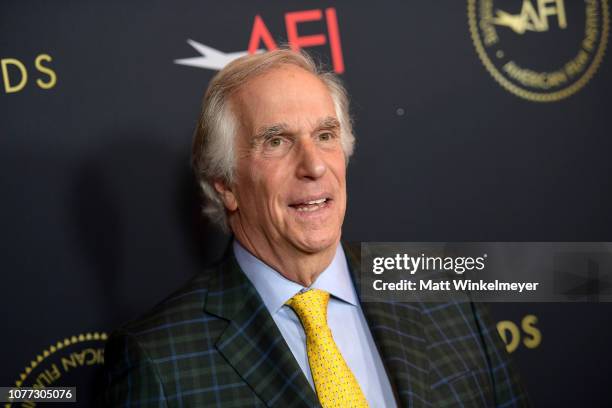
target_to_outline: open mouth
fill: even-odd
[[[293,208],[300,212],[312,212],[328,206],[331,201],[331,198],[319,198],[321,199],[312,200],[294,204],[292,204],[289,206]]]

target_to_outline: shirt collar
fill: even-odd
[[[237,239],[233,239],[233,251],[239,265],[247,277],[255,287],[269,312],[273,314],[279,311],[288,300],[305,287],[288,279],[253,255],[240,244]],[[334,297],[355,306],[357,305],[357,298],[350,274],[345,255],[341,245],[339,244],[332,262],[318,277],[310,287],[327,291]]]

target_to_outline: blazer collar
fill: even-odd
[[[259,295],[251,283],[241,270],[230,248],[209,282],[209,288],[204,307],[206,311],[227,321],[227,326],[215,343],[217,348],[243,379],[269,407],[300,406],[319,407],[318,400]],[[420,304],[381,301],[377,302],[362,302],[361,306],[400,406],[407,407],[419,407],[429,405],[425,399],[428,395],[427,383],[428,367],[425,337]],[[357,293],[360,294],[360,247],[342,243]]]
[[[396,399],[401,407],[418,407],[431,405],[424,399],[428,394],[427,382],[428,368],[425,334],[420,304],[380,300],[376,302],[361,302],[362,309],[396,395]],[[361,294],[361,244],[351,244],[343,243],[344,249],[354,282],[357,293]]]
[[[255,288],[241,270],[234,256],[233,252],[230,248],[223,261],[209,282],[209,290],[205,303],[205,311],[228,321],[226,328],[216,341],[215,346],[241,377],[269,407],[301,406],[314,407],[319,406],[318,400],[275,323]]]

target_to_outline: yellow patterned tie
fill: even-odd
[[[318,289],[312,289],[295,295],[286,304],[296,312],[304,328],[306,336],[307,352],[310,366],[316,390],[320,403],[324,408],[339,407],[368,407],[367,401],[355,377],[346,363],[333,339],[331,331],[327,323],[327,307],[330,295],[329,293]]]

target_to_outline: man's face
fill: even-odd
[[[233,96],[232,105],[241,125],[235,143],[236,168],[234,183],[223,197],[230,212],[230,224],[236,236],[244,240],[257,252],[270,249],[278,255],[289,249],[298,249],[303,252],[316,253],[335,246],[339,242],[346,205],[345,159],[340,140],[340,128],[331,96],[326,86],[315,76],[296,66],[284,65],[251,80]]]

